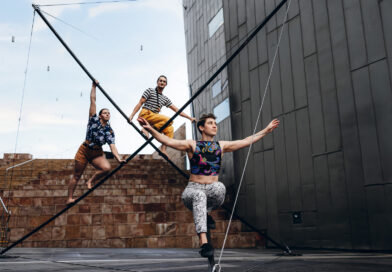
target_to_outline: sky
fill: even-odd
[[[56,38],[37,13],[35,18],[25,90],[23,95],[23,87],[33,15],[32,0],[3,0],[0,12],[0,105],[2,110],[0,116],[0,158],[6,153],[21,153],[30,153],[35,158],[73,158],[79,146],[85,138],[88,116],[91,81]],[[139,0],[134,2],[112,3],[96,5],[76,5],[49,7],[41,7],[42,10],[77,28],[78,30],[48,16],[46,17],[76,55],[126,115],[130,114],[146,88],[155,87],[157,77],[162,74],[168,76],[168,84],[164,92],[179,109],[189,99],[182,0]],[[133,129],[102,94],[97,88],[97,110],[104,107],[111,110],[111,125],[116,135],[116,146],[121,154],[131,154],[144,142],[143,138]],[[190,121],[182,117],[177,117],[174,123],[175,130],[185,122],[187,126],[187,137],[190,138]],[[70,3],[81,2],[80,0],[35,0],[36,4]],[[141,154],[149,154],[154,150],[149,146],[142,150]],[[175,113],[166,107],[161,113],[170,116]],[[20,111],[22,111],[18,135],[17,133]],[[189,115],[189,107],[184,111]],[[106,144],[104,150],[110,150]]]

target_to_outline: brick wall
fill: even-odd
[[[185,208],[181,200],[181,194],[186,184],[186,180],[161,159],[153,159],[151,155],[138,155],[110,179],[93,193],[50,224],[21,244],[22,247],[131,247],[168,248],[172,247],[191,248],[198,248],[198,239],[195,233],[192,215],[190,211]],[[12,214],[10,222],[11,236],[10,240],[15,241],[33,229],[65,207],[67,191],[67,184],[72,174],[73,168],[73,160],[44,160],[38,159],[14,169],[11,192],[5,189],[0,190],[0,195],[7,200],[10,196],[8,204]],[[241,222],[235,221],[232,225],[227,247],[253,247],[263,243],[255,233],[241,231],[242,227]],[[213,234],[213,242],[218,248],[222,243],[227,224],[228,215],[223,210],[213,211],[213,216],[217,222],[217,228]],[[79,182],[75,195],[79,196],[87,190],[84,181],[93,174],[94,170],[90,165]],[[0,171],[0,177],[4,176],[4,166]],[[117,166],[116,162],[111,160],[112,166]]]

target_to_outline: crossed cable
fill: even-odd
[[[122,163],[119,165],[87,191],[78,198],[49,219],[1,251],[0,254],[1,255],[8,251],[50,223],[69,209],[77,204],[105,182],[138,154],[143,148],[149,144],[173,167],[186,178],[190,177],[169,159],[152,143],[153,137],[147,138],[137,127],[133,122],[131,122],[125,114],[105,91],[99,83],[97,86],[105,96],[135,130],[137,130],[140,135],[146,139],[146,142],[143,144]],[[163,131],[193,100],[205,90],[208,86],[228,65],[256,35],[279,10],[288,0],[282,0],[275,8],[260,24],[238,48],[196,92],[192,96],[160,129],[159,132]],[[32,4],[32,6],[57,38],[91,80],[95,82],[95,79],[87,69],[76,56],[42,13],[39,5]],[[290,249],[278,243],[267,235],[266,233],[253,226],[244,219],[235,214],[233,216],[254,231],[263,236],[285,252],[289,253]],[[224,210],[231,212],[230,208],[223,206]]]

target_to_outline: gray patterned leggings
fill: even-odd
[[[224,202],[226,190],[224,184],[218,181],[211,184],[202,184],[190,181],[185,189],[182,194],[182,199],[186,207],[192,211],[193,211],[193,215],[197,234],[205,232],[206,234],[207,230],[207,211],[209,212],[213,209],[218,208]]]

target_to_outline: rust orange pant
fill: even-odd
[[[79,148],[75,156],[75,160],[84,165],[88,165],[86,164],[93,162],[91,161],[97,157],[105,155],[104,154],[101,146],[93,149],[89,148],[84,144],[86,143],[82,143],[82,144]]]
[[[153,111],[143,108],[142,107],[141,113],[140,111],[139,117],[143,117],[145,119],[153,126],[157,129],[159,130],[170,118],[164,115],[152,112]],[[162,133],[171,138],[173,138],[174,134],[174,129],[172,125],[173,123],[172,121],[162,132]]]

